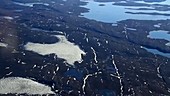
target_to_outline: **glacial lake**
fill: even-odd
[[[86,1],[88,2],[87,5],[80,6],[88,9],[89,9],[89,12],[83,13],[81,13],[81,17],[86,17],[84,18],[92,19],[98,21],[109,23],[117,23],[115,22],[120,21],[128,19],[145,20],[163,20],[170,19],[170,16],[156,15],[140,14],[130,14],[125,12],[136,12],[153,13],[151,12],[164,14],[170,14],[170,11],[164,11],[148,10],[131,10],[127,8],[151,8],[152,10],[152,7],[148,7],[144,6],[145,7],[140,6],[142,7],[136,6],[122,6],[114,5],[113,6],[114,2],[103,2],[101,3],[93,1]],[[100,4],[104,4],[104,6],[100,6]],[[160,3],[155,3],[158,4]]]
[[[167,33],[170,31],[158,30],[156,31],[150,31],[148,37],[147,35],[148,38],[157,39],[164,39],[168,41],[170,41],[170,34]]]
[[[152,54],[157,54],[162,56],[170,58],[170,53],[165,53],[161,52],[156,49],[152,49],[144,47],[142,48],[146,50],[149,52],[154,53]]]
[[[170,34],[168,34],[169,31],[162,30],[159,30],[155,31],[150,31],[148,37],[147,35],[148,38],[157,39],[164,39],[170,42]],[[164,53],[159,51],[155,49],[143,48],[149,52],[156,54],[157,54],[170,58],[170,53]]]

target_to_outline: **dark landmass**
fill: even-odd
[[[168,8],[160,7],[155,7],[154,9],[148,8],[127,8],[125,9],[136,10],[143,10],[143,11],[147,10],[151,10],[164,11],[169,11],[170,10],[169,6]]]
[[[161,15],[166,16],[170,16],[170,14],[157,13],[153,12],[154,13],[150,13],[140,12],[127,12],[125,13],[132,14],[140,14],[153,15]]]
[[[127,1],[127,0],[93,0],[96,2],[114,2]],[[151,2],[162,2],[167,0],[128,0],[129,1],[138,1]]]
[[[105,4],[99,4],[99,6],[105,6]]]
[[[169,11],[170,10],[170,6],[162,6],[158,5],[159,7],[149,8],[128,8],[126,9],[135,10],[145,10],[143,11],[147,10],[151,10],[164,11]],[[157,6],[157,5],[153,5],[153,6]]]
[[[163,11],[169,11],[170,7],[170,5],[154,4],[150,4],[142,3],[137,3],[133,1],[128,1],[125,3],[117,2],[113,3],[113,5],[126,6],[134,6],[138,7],[136,6],[145,7],[152,7],[150,8],[137,8],[135,9],[137,10],[152,10]],[[128,9],[134,9],[136,8],[130,8]],[[151,9],[151,8],[152,8],[153,9]]]
[[[127,8],[125,9],[136,10],[154,10],[156,9],[146,8]]]
[[[125,3],[117,2],[113,3],[113,5],[126,6],[142,6],[149,7],[150,5],[149,4],[139,3],[134,2],[130,1],[129,1]]]
[[[169,24],[170,20],[161,20],[157,21],[145,20],[126,20],[118,22],[118,26],[113,26],[108,23],[98,22],[94,20],[90,20],[79,16],[81,12],[86,12],[89,10],[78,6],[86,4],[85,2],[81,2],[78,0],[69,0],[65,1],[59,0],[55,0],[53,4],[50,0],[40,0],[40,2],[48,3],[49,6],[38,4],[36,4],[32,7],[20,6],[13,3],[14,1],[23,3],[34,2],[39,2],[36,0],[0,0],[0,15],[3,16],[13,16],[11,17],[20,16],[11,20],[0,18],[0,42],[8,44],[8,48],[0,47],[0,78],[9,77],[14,77],[35,78],[37,82],[49,85],[55,93],[64,96],[71,95],[76,96],[106,95],[115,96],[119,95],[125,96],[129,95],[136,96],[153,96],[170,95],[169,89],[170,87],[170,59],[159,55],[155,55],[144,50],[141,46],[143,46],[156,49],[163,52],[170,52],[170,47],[164,45],[169,41],[163,40],[157,40],[146,38],[150,31],[157,30],[165,30],[170,31]],[[44,43],[50,44],[58,41],[58,39],[50,36],[61,34],[53,31],[60,31],[64,32],[69,41],[73,42],[86,52],[86,56],[83,56],[83,61],[80,65],[77,61],[74,66],[70,66],[60,58],[54,58],[54,54],[43,56],[31,51],[26,51],[23,47],[27,42]],[[95,48],[98,62],[96,63],[94,59],[94,55],[91,47]],[[158,28],[154,27],[154,25],[159,23],[163,24]],[[127,30],[127,28],[133,28],[137,30]],[[41,30],[32,30],[32,28],[37,28]],[[17,12],[14,10],[22,10],[21,12]],[[12,71],[11,75],[5,75]],[[40,68],[43,66],[47,66],[42,69]],[[33,68],[36,63],[37,67]],[[9,66],[9,70],[5,68]],[[88,38],[88,43],[85,39]],[[27,64],[20,64],[24,62]],[[58,68],[59,66],[59,70],[55,70]],[[100,46],[97,44],[100,43]],[[114,59],[115,65],[113,62]]]
[[[142,0],[145,2],[162,2],[167,0]]]

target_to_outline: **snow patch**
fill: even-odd
[[[0,41],[0,47],[7,47],[8,45],[4,43],[1,43]]]
[[[0,18],[8,20],[13,20],[15,18],[8,16],[0,16]]]
[[[47,94],[54,94],[54,92],[52,92],[50,87],[39,83],[29,79],[18,77],[10,77],[6,78],[0,79],[0,94],[14,93],[21,94],[25,94],[23,93],[30,94],[42,94],[40,95]]]
[[[13,20],[15,18],[8,16],[3,16],[3,18],[9,20]]]
[[[21,6],[29,7],[33,7],[35,4],[48,6],[50,5],[47,3],[42,3],[38,2],[34,3],[23,3],[15,2],[13,3]]]
[[[154,26],[154,27],[159,28],[161,27],[161,24],[159,23],[155,25]]]
[[[59,42],[52,44],[47,44],[33,43],[29,42],[24,46],[26,50],[35,52],[41,55],[44,55],[55,54],[60,58],[62,58],[66,60],[70,65],[74,65],[74,62],[79,61],[77,62],[81,62],[82,60],[81,55],[85,55],[86,53],[79,48],[79,46],[78,46],[73,43],[69,42],[65,36],[61,35],[55,35],[55,37],[59,38]]]
[[[167,45],[165,46],[169,46],[170,48],[170,42],[165,44]]]

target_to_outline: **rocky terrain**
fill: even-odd
[[[130,19],[121,21],[115,26],[110,23],[106,23],[88,19],[80,16],[81,12],[88,12],[88,9],[79,6],[87,4],[86,2],[77,0],[1,0],[0,3],[0,78],[17,77],[27,78],[50,87],[53,93],[48,93],[51,95],[72,96],[91,96],[96,95],[103,96],[170,96],[170,58],[159,55],[153,54],[144,49],[143,47],[155,49],[165,53],[170,53],[170,47],[166,45],[169,41],[165,40],[152,39],[147,37],[150,31],[157,30],[163,30],[170,31],[170,20],[134,20]],[[66,50],[58,49],[57,53],[53,52],[49,53],[50,47],[47,47],[48,54],[39,53],[40,50],[36,51],[32,49],[28,50],[24,47],[30,42],[33,44],[39,44],[46,48],[46,45],[50,45],[56,43],[61,44],[61,38],[56,38],[61,35],[67,40],[68,44],[79,46],[80,53],[73,51],[76,55],[82,53],[81,57],[82,61],[78,60],[70,63],[66,58],[62,58],[62,56],[72,51],[71,47]],[[15,92],[9,91],[9,93],[4,93],[10,96],[19,94]],[[155,27],[155,25],[160,24],[160,27]],[[62,55],[58,56],[56,55],[60,52]],[[20,94],[28,94],[20,92]],[[2,86],[0,83],[0,89]]]

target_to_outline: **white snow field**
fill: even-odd
[[[18,77],[10,77],[6,78],[0,79],[0,94],[14,93],[19,94],[24,94],[22,93],[31,94],[37,94],[41,95],[46,94],[54,94],[54,92],[52,92],[50,87],[39,83],[35,81],[29,79]]]
[[[60,58],[65,59],[70,65],[74,65],[75,60],[76,61],[81,62],[82,60],[82,59],[81,55],[85,55],[86,53],[82,50],[78,47],[80,46],[78,46],[73,43],[69,42],[65,36],[61,35],[55,35],[59,40],[60,41],[53,44],[44,44],[36,43],[28,42],[25,46],[25,48],[26,50],[35,52],[41,55],[47,55],[52,54],[52,53],[56,55]]]

